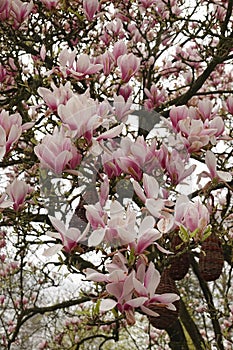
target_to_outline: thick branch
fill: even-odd
[[[224,350],[222,335],[220,326],[217,315],[217,311],[214,304],[212,295],[210,291],[207,283],[202,278],[199,270],[198,265],[192,254],[190,254],[190,261],[194,272],[197,277],[204,296],[207,303],[214,331],[215,335],[215,339],[219,350]]]
[[[197,326],[194,322],[188,311],[184,302],[181,298],[180,301],[180,318],[194,345],[196,350],[203,350],[206,348],[205,343],[199,331]]]

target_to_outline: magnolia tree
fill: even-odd
[[[232,63],[233,57],[232,0],[140,0],[136,1],[80,0],[0,0],[0,158],[1,173],[0,222],[0,349],[130,349],[232,349],[233,322],[232,265],[232,146],[233,84]]]

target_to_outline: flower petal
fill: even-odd
[[[108,311],[114,308],[117,304],[117,302],[111,299],[103,299],[100,304],[100,310],[101,312]]]

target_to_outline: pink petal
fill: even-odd
[[[133,307],[134,308],[136,308],[141,306],[149,299],[146,297],[140,297],[133,299],[129,301],[127,301],[127,305],[129,305]]]
[[[160,316],[159,314],[146,307],[142,305],[141,307],[140,307],[143,312],[148,315],[151,316],[157,317]]]
[[[216,168],[217,164],[216,162],[216,158],[214,154],[210,151],[208,149],[207,153],[206,151],[205,162],[210,172],[211,179],[212,178],[213,178],[217,177]]]
[[[146,174],[144,174],[143,179],[143,183],[145,191],[146,194],[148,198],[156,198],[158,197],[159,189],[159,185],[156,179],[152,176],[150,176]]]
[[[98,137],[97,138],[96,140],[99,141],[103,139],[107,139],[112,138],[119,136],[122,131],[124,125],[122,124],[119,125],[110,129],[103,133]]]

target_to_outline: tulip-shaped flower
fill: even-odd
[[[143,182],[144,192],[138,182],[134,181],[133,184],[134,189],[139,198],[142,200],[148,210],[153,216],[157,218],[161,216],[161,212],[164,207],[164,203],[163,199],[159,198],[159,192],[160,190],[159,185],[156,179],[152,176],[146,175],[148,174],[143,174]]]
[[[155,305],[158,306],[166,307],[167,309],[175,311],[176,307],[172,303],[179,300],[179,296],[174,293],[170,293],[156,294],[156,290],[159,284],[160,280],[160,276],[159,272],[155,268],[153,262],[150,263],[147,269],[144,263],[139,264],[135,278],[133,279],[133,283],[137,297],[131,301],[128,302],[128,304],[134,307],[138,307],[139,306],[142,311],[147,314],[151,316],[158,316],[158,314],[151,310],[150,307]]]
[[[71,140],[65,133],[63,129],[58,130],[56,127],[52,135],[46,135],[43,139],[41,143],[34,148],[34,151],[41,163],[42,167],[52,170],[54,173],[59,174],[66,168],[73,169],[80,163],[81,159],[81,155],[77,151]]]
[[[72,93],[70,82],[68,82],[64,85],[65,86],[61,85],[57,88],[53,82],[51,85],[53,91],[47,88],[41,87],[38,88],[38,92],[39,94],[44,100],[46,104],[51,110],[52,111],[56,111],[59,105],[61,104],[65,105],[69,99],[73,96],[73,91]]]
[[[159,231],[154,228],[155,224],[155,219],[151,216],[146,216],[142,221],[140,224],[136,240],[129,244],[131,248],[133,248],[134,253],[136,254],[140,254],[144,253],[146,249],[162,236],[162,235]]]
[[[67,229],[62,221],[59,220],[54,217],[50,216],[49,217],[49,218],[53,226],[57,231],[58,232],[53,232],[49,231],[48,230],[47,235],[53,238],[60,239],[62,242],[62,244],[56,244],[46,250],[45,249],[44,255],[48,257],[53,255],[62,250],[63,249],[68,253],[69,253],[79,244],[77,243],[83,242],[86,240],[86,236],[89,230],[90,225],[88,223],[82,234],[79,229],[72,227]]]
[[[126,211],[118,201],[112,201],[110,208],[110,217],[107,221],[107,212],[99,208],[99,211],[97,210],[98,202],[95,206],[91,205],[86,206],[86,215],[88,220],[91,224],[93,228],[96,228],[91,234],[88,241],[88,246],[97,246],[103,241],[111,245],[126,245],[134,241],[136,236],[135,227],[136,213],[128,208]]]
[[[98,0],[83,0],[83,9],[86,16],[88,20],[88,21],[92,21],[96,12],[98,8],[99,4]]]
[[[140,65],[140,59],[137,57],[132,53],[128,54],[126,54],[122,55],[118,58],[117,63],[121,71],[121,76],[123,81],[126,83],[129,81],[132,76],[136,74],[139,69]]]
[[[78,137],[85,136],[89,139],[93,135],[93,131],[99,126],[100,126],[102,122],[101,117],[97,115],[97,105],[94,100],[90,98],[85,94],[81,95],[75,95],[69,99],[65,106],[61,104],[58,108],[58,114],[62,121],[64,125],[68,127],[70,130],[74,131],[74,137]]]
[[[119,95],[120,96],[114,95],[114,101],[113,105],[114,109],[114,115],[116,116],[118,121],[126,122],[129,114],[132,113],[132,110],[130,109],[132,104],[132,98],[130,98],[126,101],[125,101],[123,96]]]
[[[167,155],[166,162],[165,166],[170,178],[172,185],[176,185],[180,184],[183,180],[192,174],[196,167],[196,165],[192,165],[188,168],[186,168],[184,160],[181,157],[179,153],[175,150],[174,150],[169,154]]]
[[[9,195],[10,199],[13,203],[13,209],[16,211],[20,210],[22,208],[25,201],[26,196],[32,191],[31,187],[23,181],[21,180],[16,179],[7,187],[6,192]]]
[[[34,6],[33,1],[28,2],[30,3],[24,2],[23,2],[20,0],[14,0],[12,3],[12,17],[14,17],[15,21],[15,27],[18,28],[21,23],[28,18],[29,15],[32,11]]]
[[[9,112],[2,110],[0,114],[0,157],[2,157],[7,153],[9,152],[10,148],[14,145],[21,135],[22,131],[22,120],[21,116],[17,113],[15,114],[9,115]]]
[[[217,170],[217,163],[216,156],[212,152],[208,150],[206,153],[205,160],[205,162],[209,170],[209,172],[203,171],[205,172],[202,172],[201,176],[207,176],[211,178],[212,180],[216,179],[215,180],[225,181],[228,182],[232,180],[232,176],[229,172],[225,172],[220,170]]]
[[[175,224],[178,226],[182,226],[186,229],[191,233],[198,229],[199,231],[199,235],[201,235],[207,227],[208,223],[209,225],[210,218],[208,209],[199,201],[193,202],[190,201],[187,196],[183,195],[178,197],[175,206]]]

